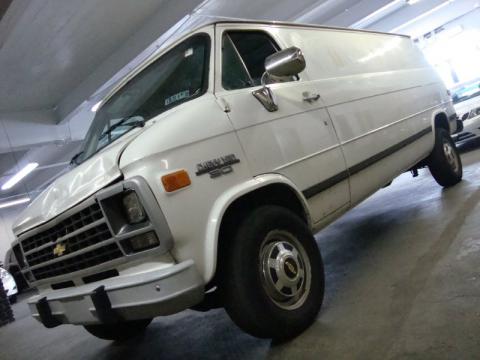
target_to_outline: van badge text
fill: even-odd
[[[233,172],[232,165],[240,162],[240,160],[233,154],[228,155],[217,158],[197,164],[197,170],[196,175],[199,176],[204,174],[209,173],[211,178],[215,178]]]

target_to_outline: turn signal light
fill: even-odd
[[[166,175],[164,175],[161,179],[166,192],[172,192],[191,185],[191,180],[186,170],[182,170]]]

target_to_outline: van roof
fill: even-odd
[[[297,23],[280,21],[254,20],[247,19],[226,17],[203,15],[195,13],[185,17],[155,41],[147,48],[134,58],[131,62],[126,65],[92,95],[86,102],[85,106],[90,109],[93,105],[104,99],[106,95],[112,92],[125,78],[136,71],[139,67],[155,58],[168,47],[180,39],[191,33],[207,26],[219,24],[262,24],[276,26],[282,26],[325,29],[350,32],[359,32],[411,38],[406,35],[396,34],[374,31],[310,24]]]
[[[235,23],[255,24],[276,25],[294,27],[311,28],[326,29],[342,31],[355,32],[359,32],[377,34],[403,37],[410,38],[410,36],[403,34],[391,33],[371,30],[357,29],[342,27],[330,26],[314,24],[306,23],[300,23],[284,21],[253,20],[237,18],[215,17],[211,17],[212,20],[202,24],[202,27],[207,25],[228,23],[237,24]],[[208,18],[208,16],[200,15],[203,17]]]

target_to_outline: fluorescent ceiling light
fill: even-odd
[[[405,0],[395,0],[382,7],[351,25],[349,27],[362,29],[374,23],[382,18],[387,16],[398,10],[404,6],[405,6]]]
[[[1,202],[0,205],[0,209],[3,208],[5,208],[13,206],[30,202],[30,198],[28,197],[24,197],[26,198],[23,198],[6,202]]]
[[[37,163],[29,163],[27,165],[14,175],[6,182],[2,185],[1,190],[7,190],[13,187],[14,186],[29,174],[36,168],[40,165]]]
[[[447,6],[454,2],[454,0],[448,0],[439,5],[414,18],[399,26],[389,31],[392,32],[397,32],[402,29],[418,21]]]

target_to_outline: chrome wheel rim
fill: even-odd
[[[446,138],[443,142],[443,149],[445,157],[448,163],[454,172],[457,173],[459,169],[459,161],[456,152],[451,143],[446,140]]]
[[[267,295],[272,302],[279,307],[286,310],[291,310],[296,309],[303,305],[307,297],[310,290],[311,280],[311,267],[309,259],[303,246],[293,235],[288,232],[279,230],[274,230],[267,234],[267,235],[262,243],[260,251],[260,274],[263,286]]]

